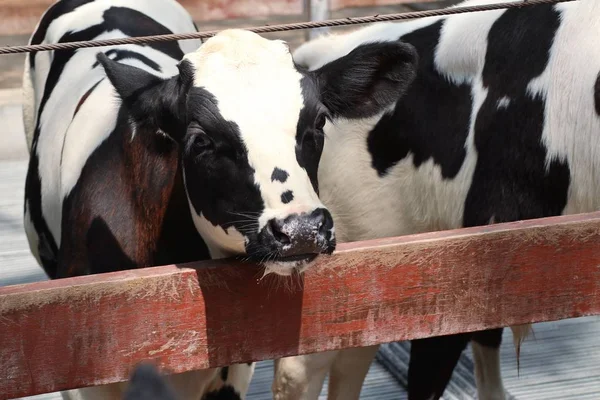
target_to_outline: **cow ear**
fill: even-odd
[[[160,78],[142,69],[112,60],[103,53],[98,53],[97,59],[104,69],[107,76],[125,106],[137,124],[155,131],[160,130],[176,139],[180,136],[185,118],[185,96],[180,76],[167,79]]]
[[[319,84],[321,101],[329,110],[333,117],[356,118],[365,118],[373,116],[382,111],[397,101],[406,91],[416,76],[418,60],[417,52],[413,46],[399,41],[392,42],[381,42],[364,44],[354,49],[350,53],[327,64],[315,71]]]

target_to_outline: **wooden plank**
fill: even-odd
[[[174,372],[358,346],[520,324],[600,314],[600,212],[594,213],[344,244],[330,257],[322,257],[301,281],[282,281],[268,277],[261,280],[257,267],[228,260],[158,267],[0,288],[0,398],[9,398],[126,380],[133,365],[147,358]]]
[[[196,22],[274,16],[301,15],[303,11],[302,0],[245,0],[241,1],[221,0],[178,0],[190,13]],[[42,15],[56,0],[0,0],[0,35],[12,35],[31,34]],[[349,7],[374,7],[388,5],[413,3],[413,0],[331,0],[331,11]],[[435,0],[420,0],[427,2]]]

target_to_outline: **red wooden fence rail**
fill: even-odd
[[[471,331],[495,327],[600,314],[600,213],[593,213],[339,245],[336,255],[322,258],[302,281],[285,282],[267,277],[261,281],[258,268],[228,260],[158,267],[0,288],[0,398],[9,398],[126,380],[135,363],[152,358],[162,367],[177,372],[342,348]]]

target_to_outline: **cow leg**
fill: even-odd
[[[244,363],[242,364],[236,364],[226,367],[220,368],[213,381],[209,386],[203,399],[226,399],[239,398],[233,396],[239,396],[240,399],[245,399],[255,370],[255,363]]]
[[[337,356],[339,351],[324,352],[283,358],[275,361],[275,377],[272,388],[274,400],[317,400],[322,388],[325,378]]]
[[[500,363],[500,350],[503,328],[474,333],[473,335],[472,348],[475,366],[475,373],[479,400],[505,400],[506,396],[502,381]]]
[[[409,400],[436,400],[441,397],[451,377],[456,364],[462,352],[466,347],[473,335],[469,333],[414,340],[411,343],[411,350],[408,374],[408,396]]]
[[[373,346],[347,349],[339,352],[330,371],[329,381],[328,400],[357,400],[359,399],[363,383],[372,362],[380,346]]]

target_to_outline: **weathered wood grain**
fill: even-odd
[[[321,258],[301,283],[260,277],[260,271],[254,266],[228,260],[158,267],[0,288],[0,399],[126,380],[133,365],[147,358],[174,372],[350,347],[596,314],[600,314],[600,213],[587,214],[385,239],[340,245],[335,255]]]

